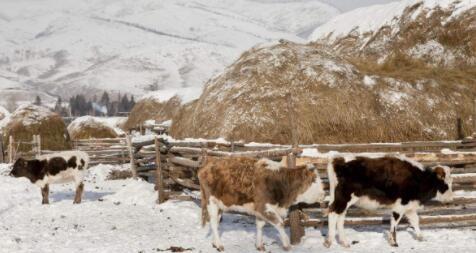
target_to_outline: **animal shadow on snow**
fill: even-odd
[[[50,200],[50,204],[52,202],[57,202],[65,200],[68,201],[73,201],[75,196],[75,191],[65,190],[53,190],[55,189],[51,190],[49,196]],[[96,201],[108,195],[114,194],[114,192],[93,192],[84,190],[82,198],[82,202],[89,201],[87,202]]]
[[[254,216],[249,216],[240,214],[232,213],[224,213],[221,220],[219,224],[219,232],[223,242],[224,242],[225,250],[227,246],[222,234],[228,232],[244,231],[248,234],[252,235],[253,240],[248,243],[254,245],[256,236],[256,225]],[[276,244],[281,245],[279,235],[275,228],[268,223],[266,225],[263,229],[263,238],[265,246],[272,244]],[[208,223],[206,227],[204,227],[208,229],[208,237],[212,239],[212,232]]]

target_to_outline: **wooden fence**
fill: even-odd
[[[428,166],[438,164],[451,166],[453,175],[453,190],[476,191],[476,153],[474,149],[475,143],[467,141],[435,142],[420,142],[389,144],[304,145],[296,147],[285,145],[247,145],[239,143],[206,141],[198,142],[168,142],[160,138],[133,144],[136,150],[135,158],[139,174],[146,176],[154,177],[158,194],[158,204],[168,199],[192,199],[192,197],[181,194],[183,189],[199,190],[199,184],[196,174],[205,156],[215,156],[219,157],[234,156],[263,157],[281,161],[283,165],[291,168],[304,163],[312,163],[316,165],[323,180],[326,190],[328,190],[328,183],[326,170],[327,157],[301,157],[302,148],[316,148],[326,151],[336,149],[342,152],[361,152],[388,151],[403,153],[408,157]],[[443,225],[476,225],[476,196],[474,197],[458,197],[452,204],[443,204],[431,202],[422,213],[421,224],[434,226]],[[308,226],[321,226],[327,223],[323,215],[323,210],[327,204],[323,206],[318,205],[306,206],[302,205],[293,208],[286,222],[291,227],[291,239],[293,243],[298,243],[304,234],[304,228]],[[389,217],[380,210],[372,212],[351,208],[346,221],[347,225],[364,225],[368,226],[389,223]],[[308,219],[309,216],[317,218]]]
[[[90,164],[94,165],[102,163],[105,164],[124,164],[129,163],[134,160],[131,158],[132,149],[131,142],[131,137],[127,136],[126,138],[111,138],[91,139],[87,139],[77,140],[73,141],[73,149],[87,152],[90,158]]]

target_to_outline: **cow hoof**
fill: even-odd
[[[214,244],[212,244],[215,249],[220,252],[223,252],[224,250],[224,246],[222,245],[218,246]]]
[[[291,246],[289,245],[285,245],[287,246],[283,246],[283,249],[286,251],[290,251],[291,250]]]
[[[416,240],[421,242],[424,241],[424,237],[420,235],[419,235],[415,236],[415,238]]]
[[[391,245],[390,246],[394,247],[398,247],[399,246],[398,243],[394,242],[389,244]]]
[[[339,240],[339,244],[344,247],[346,248],[350,248],[350,243],[346,240]]]
[[[258,246],[257,244],[256,249],[259,251],[265,251],[265,249],[264,245],[263,245]]]
[[[81,202],[82,201],[77,202],[79,201],[74,201],[73,204],[80,204]]]
[[[48,205],[50,203],[46,201],[47,202],[42,202],[42,205]]]
[[[330,240],[326,239],[323,244],[326,248],[331,248],[329,247],[333,244],[332,243]]]

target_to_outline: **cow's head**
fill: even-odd
[[[37,181],[39,179],[41,179],[43,172],[46,166],[46,160],[40,160],[42,161],[35,159],[31,160],[27,160],[22,158],[20,158],[14,163],[13,168],[10,173],[11,176],[18,177],[25,177],[29,179],[33,183]]]
[[[453,197],[452,184],[452,179],[451,175],[450,168],[446,166],[436,166],[432,168],[436,178],[436,183],[437,193],[435,199],[442,202],[449,202],[453,201],[454,195]]]

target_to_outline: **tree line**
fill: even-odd
[[[96,95],[91,99],[88,100],[83,94],[79,94],[70,98],[69,103],[70,110],[72,116],[82,116],[86,115],[103,116],[116,116],[121,113],[130,112],[135,104],[134,96],[128,97],[127,94],[121,96],[119,93],[117,100],[112,100],[107,92],[104,92],[99,100],[97,99]],[[62,103],[59,99],[57,104],[61,105]]]

